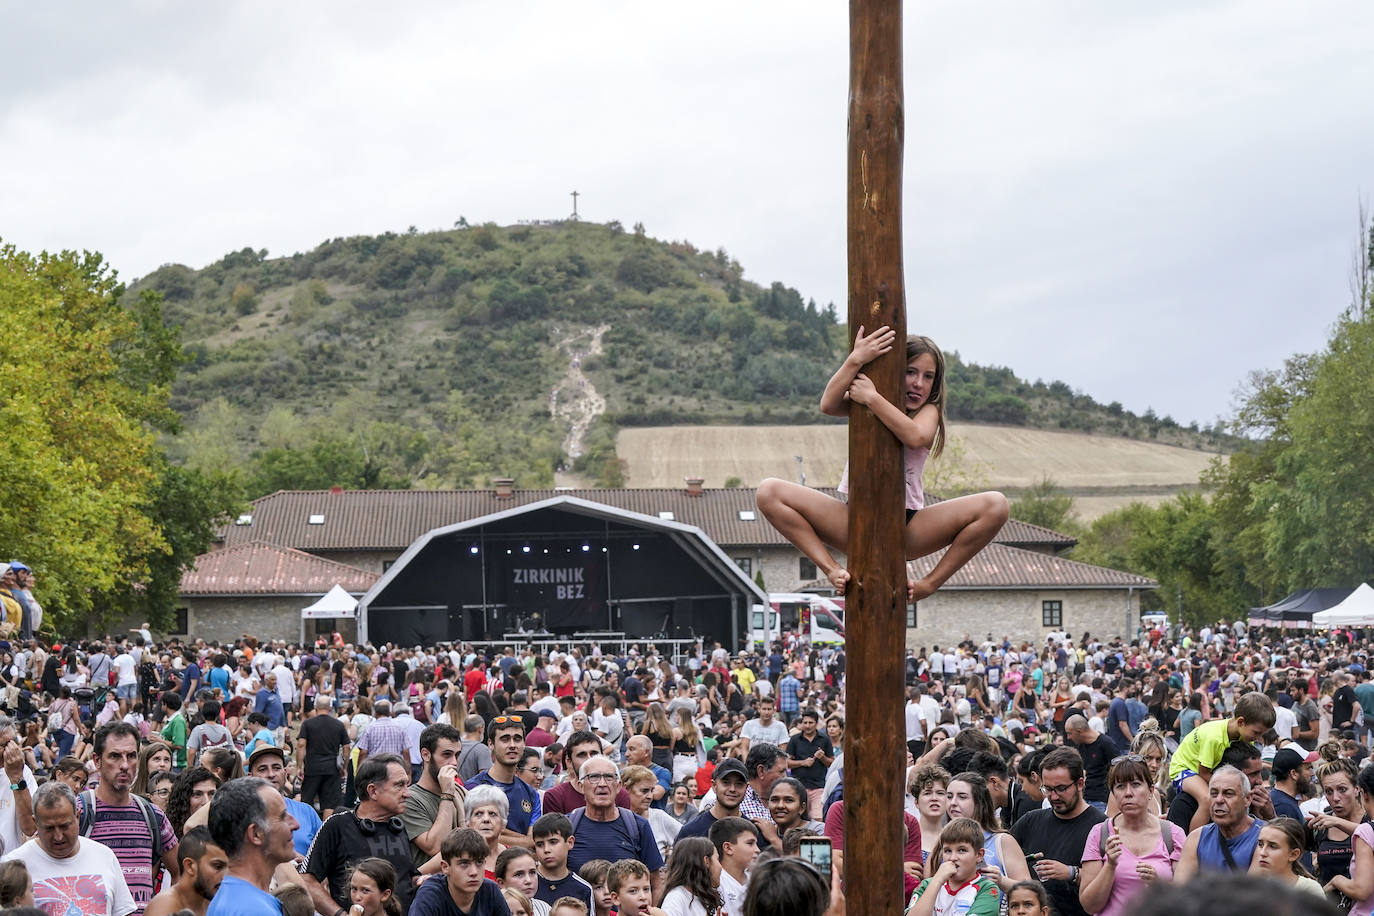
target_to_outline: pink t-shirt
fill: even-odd
[[[1156,881],[1167,881],[1171,879],[1187,837],[1182,829],[1168,821],[1162,821],[1169,827],[1173,840],[1172,852],[1166,850],[1162,835],[1157,837],[1154,848],[1145,856],[1137,857],[1124,844],[1115,869],[1115,878],[1107,905],[1095,916],[1119,916],[1133,898],[1142,892],[1146,885],[1136,872],[1137,864],[1143,862],[1153,866],[1156,872]],[[1083,861],[1105,861],[1106,857],[1101,848],[1102,826],[1095,826],[1090,833],[1083,854]],[[1108,826],[1108,837],[1116,830],[1109,822],[1105,822]]]
[[[1374,912],[1374,893],[1369,898],[1355,902],[1349,911],[1347,916],[1371,916]],[[1374,849],[1374,825],[1368,822],[1359,825],[1353,835],[1355,839],[1362,842]],[[1350,870],[1352,879],[1355,877],[1357,857],[1352,855]]]
[[[905,506],[908,510],[918,510],[924,507],[924,496],[922,480],[923,470],[930,451],[925,448],[914,449],[904,448]],[[849,467],[846,462],[837,491],[847,495],[849,491],[848,477]]]

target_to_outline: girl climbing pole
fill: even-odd
[[[821,398],[820,410],[827,415],[848,417],[851,402],[869,410],[904,446],[906,526],[903,545],[906,559],[915,559],[948,548],[924,578],[908,582],[908,600],[918,601],[932,594],[994,538],[1008,517],[1008,502],[1001,492],[989,492],[948,499],[926,509],[921,478],[927,457],[940,455],[945,442],[945,360],[938,346],[928,337],[913,335],[906,339],[907,364],[900,407],[881,397],[863,367],[893,348],[897,333],[886,325],[868,334],[859,326],[851,353],[830,379]],[[849,509],[846,503],[803,485],[770,477],[759,485],[756,501],[766,518],[826,575],[839,594],[844,594],[851,574],[830,555],[827,545],[843,552],[847,550]],[[838,490],[847,494],[849,469],[847,465]]]

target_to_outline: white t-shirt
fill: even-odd
[[[7,852],[17,849],[24,843],[26,838],[21,836],[13,792],[9,786],[8,777],[0,780],[0,848]],[[23,770],[23,780],[28,785],[30,798],[37,788],[37,783],[30,769],[26,765]]]
[[[283,664],[279,664],[271,670],[277,677],[277,686],[276,691],[283,704],[289,704],[294,702],[296,692],[293,672]]]
[[[746,722],[740,732],[741,736],[749,739],[752,745],[763,743],[769,743],[785,747],[790,737],[787,727],[779,720],[775,718],[770,725],[764,726],[760,719],[755,718]]]
[[[49,913],[79,913],[83,916],[126,916],[138,910],[125,881],[121,867],[113,851],[102,844],[85,837],[79,837],[76,854],[64,859],[52,859],[33,839],[6,854],[3,860],[18,860],[24,863],[32,880],[35,905]]]
[[[745,899],[748,885],[748,875],[746,871],[744,883],[737,882],[727,871],[721,869],[719,891],[723,900],[723,906],[719,912],[718,916],[743,916]]]
[[[117,686],[137,685],[136,665],[132,656],[127,653],[122,653],[114,658],[113,662],[117,672]]]
[[[924,712],[919,701],[909,701],[905,707],[906,737],[908,741],[918,741],[923,739],[925,733],[923,725],[924,721]]]
[[[693,896],[685,887],[679,886],[674,888],[665,895],[660,907],[668,916],[709,916],[704,904]]]
[[[1292,740],[1297,726],[1297,718],[1291,709],[1275,704],[1274,709],[1276,717],[1275,729],[1279,736],[1286,739]]]

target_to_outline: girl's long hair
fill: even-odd
[[[351,870],[365,875],[373,881],[380,892],[390,892],[390,896],[383,905],[384,912],[391,916],[401,916],[402,912],[400,902],[395,893],[397,879],[395,869],[390,861],[376,857],[371,857],[359,861]]]
[[[934,359],[936,367],[935,375],[926,403],[935,405],[937,409],[937,431],[931,446],[930,458],[938,458],[942,452],[946,439],[946,425],[945,421],[947,389],[946,382],[946,360],[937,344],[930,337],[919,335],[908,335],[906,343],[906,360],[907,364],[919,356],[929,354]]]
[[[1291,817],[1280,816],[1262,825],[1266,827],[1273,828],[1284,834],[1290,848],[1305,852],[1309,845],[1307,827]],[[1301,877],[1315,877],[1303,866],[1300,858],[1292,862],[1292,869],[1295,874]]]
[[[656,702],[650,704],[647,717],[641,733],[645,735],[656,735],[661,738],[672,739],[672,726],[667,717],[664,707]]]
[[[949,782],[959,781],[968,784],[975,807],[975,821],[979,823],[983,830],[990,832],[1005,832],[997,821],[996,808],[984,777],[976,772],[966,771],[953,776]]]
[[[705,907],[709,916],[714,916],[724,905],[723,899],[711,877],[708,861],[717,851],[709,839],[702,837],[689,837],[675,844],[669,857],[664,894],[681,885],[699,902]]]
[[[685,707],[677,708],[678,726],[682,733],[683,739],[695,748],[700,739],[691,710]]]

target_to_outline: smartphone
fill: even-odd
[[[831,841],[828,837],[818,836],[808,836],[801,839],[799,854],[802,859],[811,863],[817,867],[827,879],[831,873],[832,863],[832,846]]]

